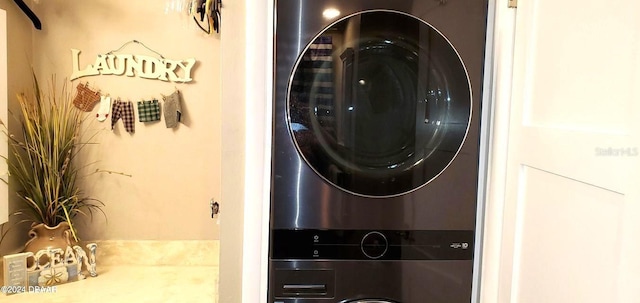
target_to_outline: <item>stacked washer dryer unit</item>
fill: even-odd
[[[471,302],[476,242],[480,115],[488,2],[484,0],[276,0],[274,117],[270,223],[269,289],[268,302],[385,302],[408,303],[443,302]]]

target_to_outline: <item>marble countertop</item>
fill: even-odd
[[[107,266],[98,268],[98,277],[88,277],[84,280],[62,284],[50,289],[51,293],[26,293],[6,296],[0,293],[0,301],[8,303],[31,303],[35,302],[62,303],[137,302],[160,303],[164,302],[179,303],[217,303],[218,273],[218,266]]]

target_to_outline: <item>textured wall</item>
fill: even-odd
[[[33,61],[32,42],[31,32],[33,27],[30,21],[14,3],[13,1],[7,0],[0,0],[0,9],[6,10],[7,24],[7,39],[6,43],[7,51],[7,91],[0,91],[1,94],[6,94],[7,98],[9,111],[17,112],[18,107],[15,95],[22,91],[31,85],[31,65]],[[20,248],[23,243],[26,236],[26,231],[24,227],[21,229],[13,229],[11,234],[4,240],[0,246],[0,255]],[[0,197],[0,208],[7,209],[7,204],[10,212],[13,212],[17,207],[16,202],[16,198],[12,191],[13,189],[13,183],[10,187],[8,201],[6,197]],[[15,133],[20,132],[15,120],[11,119],[9,114],[8,123],[10,132]],[[8,225],[3,225],[4,229],[8,228]]]
[[[218,227],[209,215],[209,198],[220,196],[221,113],[219,36],[205,36],[187,17],[174,12],[165,13],[165,4],[170,1],[150,1],[106,0],[82,1],[46,0],[32,5],[43,23],[43,31],[33,31],[33,49],[35,70],[43,82],[55,74],[60,82],[72,74],[71,48],[81,50],[79,61],[81,68],[94,63],[96,56],[119,48],[128,41],[136,39],[168,59],[180,60],[190,58],[198,59],[192,74],[194,81],[189,83],[176,83],[122,76],[102,75],[81,78],[72,82],[72,89],[82,80],[112,97],[135,102],[168,95],[178,88],[183,94],[183,124],[173,129],[166,128],[164,121],[147,124],[139,123],[136,114],[135,135],[127,134],[120,120],[112,132],[109,118],[100,124],[94,117],[99,105],[89,115],[86,126],[90,132],[98,132],[93,141],[100,143],[84,149],[81,157],[88,163],[95,162],[84,171],[88,174],[99,168],[133,175],[129,177],[113,174],[91,174],[84,181],[84,189],[90,195],[104,202],[107,222],[99,215],[90,223],[80,225],[82,240],[191,240],[218,239]],[[141,45],[133,43],[116,54],[158,56]]]

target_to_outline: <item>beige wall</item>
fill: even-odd
[[[0,118],[2,121],[2,129],[5,130],[5,124],[8,116],[7,105],[8,97],[7,88],[7,26],[6,11],[0,8]],[[4,223],[8,221],[8,185],[7,181],[9,176],[8,171],[8,165],[7,161],[0,161],[0,177],[4,182],[0,182],[0,224]],[[0,140],[0,155],[4,156],[8,155],[8,140]]]
[[[0,93],[7,94],[8,102],[8,109],[15,112],[18,108],[15,97],[17,93],[22,91],[31,84],[31,79],[30,72],[32,59],[32,42],[31,33],[32,25],[28,18],[23,14],[13,1],[7,0],[0,0],[0,9],[6,10],[7,24],[7,91]],[[21,229],[13,229],[13,232],[4,240],[0,246],[0,256],[6,252],[14,251],[20,247],[19,243],[24,242],[19,235],[26,236],[26,232],[24,228]],[[0,208],[6,208],[8,203],[10,212],[17,208],[15,195],[11,193],[13,186],[11,186],[8,201],[3,196],[0,200]],[[9,132],[15,132],[19,131],[16,121],[8,118]],[[2,226],[7,229],[7,224]]]
[[[87,172],[103,169],[130,174],[131,178],[113,174],[94,174],[85,179],[85,192],[105,202],[106,223],[100,215],[88,224],[80,224],[80,235],[83,240],[171,240],[218,239],[218,225],[210,216],[209,199],[220,197],[221,133],[221,85],[219,36],[206,36],[188,18],[177,13],[165,13],[165,1],[149,0],[140,1],[118,0],[68,1],[58,0],[47,0],[31,5],[43,23],[42,31],[33,31],[33,60],[35,70],[42,82],[55,74],[59,81],[70,77],[72,70],[71,48],[80,49],[80,66],[92,65],[97,55],[119,48],[126,42],[136,39],[169,59],[197,58],[192,76],[195,81],[185,84],[123,76],[103,75],[82,78],[72,82],[73,89],[81,81],[115,97],[136,102],[142,99],[161,98],[161,94],[171,94],[177,87],[183,94],[183,124],[174,129],[167,129],[163,121],[147,124],[136,122],[134,135],[128,135],[120,121],[113,132],[110,128],[110,119],[101,123],[94,118],[98,105],[89,116],[87,129],[98,134],[94,141],[100,143],[84,150],[82,156],[88,162],[98,162],[88,168]],[[131,44],[118,53],[156,56],[141,45]],[[10,59],[21,59],[17,51],[12,51]],[[6,6],[15,7],[12,1],[1,1]],[[22,67],[14,66],[9,66],[10,72]],[[25,15],[10,16],[26,19]],[[27,30],[22,37],[32,34]]]

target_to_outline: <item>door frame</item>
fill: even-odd
[[[478,193],[477,198],[478,204],[476,222],[476,245],[474,253],[473,285],[471,302],[495,302],[484,298],[485,288],[490,287],[495,283],[491,280],[493,276],[490,270],[494,265],[492,259],[486,260],[494,251],[490,249],[495,246],[496,239],[500,239],[502,235],[496,235],[494,230],[487,223],[495,219],[493,200],[489,199],[495,191],[493,182],[499,181],[506,182],[506,175],[503,180],[495,179],[493,173],[498,166],[503,165],[506,171],[506,157],[499,158],[493,157],[496,150],[503,146],[506,154],[508,132],[500,132],[501,128],[495,126],[503,122],[505,111],[500,111],[504,105],[497,102],[509,99],[497,99],[506,95],[505,90],[510,88],[511,83],[510,74],[506,79],[502,72],[511,70],[511,66],[506,66],[513,61],[504,59],[514,56],[512,52],[504,54],[503,50],[513,50],[513,42],[504,38],[505,27],[512,29],[510,19],[497,0],[488,0],[487,29],[483,80],[479,159]],[[508,123],[508,114],[506,122]]]
[[[502,245],[503,217],[507,179],[507,163],[511,101],[514,49],[515,43],[516,9],[508,7],[506,0],[498,3],[494,0],[493,34],[492,38],[491,60],[487,64],[486,69],[491,71],[491,82],[485,88],[489,92],[489,116],[483,116],[486,125],[490,127],[486,140],[487,151],[486,166],[484,185],[479,192],[479,199],[484,200],[483,216],[479,222],[483,222],[482,231],[480,253],[481,262],[480,269],[476,271],[480,276],[477,302],[498,302],[500,260]]]

